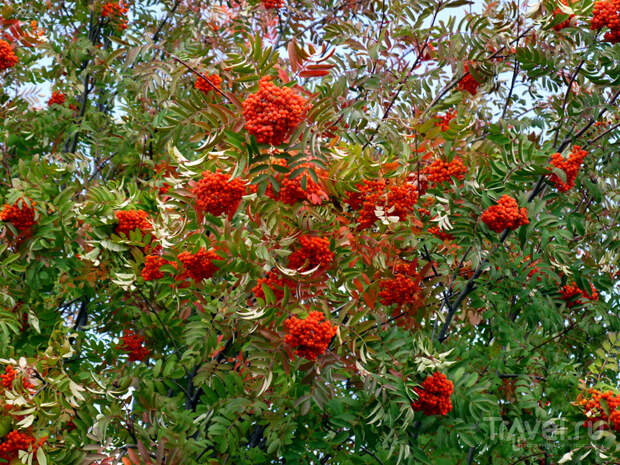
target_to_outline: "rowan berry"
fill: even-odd
[[[446,182],[449,184],[453,184],[453,177],[460,180],[464,179],[467,170],[460,157],[456,157],[451,161],[447,162],[440,159],[435,159],[431,164],[424,168],[423,173],[426,177],[434,186]]]
[[[196,79],[194,83],[194,87],[206,95],[210,92],[214,90],[214,87],[221,91],[221,86],[222,80],[220,76],[216,74],[210,74],[206,75],[206,79],[200,76]]]
[[[256,93],[249,95],[243,103],[243,115],[246,122],[245,127],[248,132],[254,135],[259,143],[279,145],[285,142],[297,126],[301,123],[308,109],[306,99],[298,95],[290,88],[279,88],[271,82],[271,77],[267,76],[260,79],[259,84],[259,89]]]
[[[266,196],[284,203],[290,205],[300,202],[307,201],[314,205],[319,205],[330,198],[322,185],[327,176],[326,170],[318,169],[313,163],[303,163],[290,169],[290,172],[285,174],[278,173],[276,176],[279,184],[279,191],[275,193],[270,183],[265,192]],[[280,159],[274,164],[288,168],[286,161]],[[316,182],[307,171],[311,170],[316,174],[318,182]],[[305,190],[302,184],[305,177]],[[295,173],[295,177],[291,176]]]
[[[563,158],[560,153],[555,153],[552,155],[550,164],[557,168],[562,170],[565,174],[566,180],[564,181],[554,173],[551,174],[550,180],[560,192],[565,192],[569,190],[574,186],[576,178],[583,161],[587,154],[586,150],[582,150],[580,146],[575,145],[567,159]]]
[[[118,219],[118,223],[116,229],[116,234],[128,237],[131,231],[137,230],[141,231],[144,236],[152,229],[148,213],[142,210],[123,210],[121,211],[115,211],[115,215]]]
[[[296,289],[296,282],[278,272],[272,270],[263,278],[258,279],[257,284],[252,291],[256,297],[265,300],[265,295],[263,289],[263,285],[269,287],[274,295],[276,302],[280,302],[284,297],[285,288],[289,289],[291,293]]]
[[[14,52],[12,47],[8,42],[4,40],[0,40],[0,71],[3,71],[7,69],[11,68],[17,64],[18,58]]]
[[[438,121],[434,123],[436,127],[440,127],[443,132],[449,130],[450,122],[452,120],[457,116],[457,111],[453,109],[448,111],[443,115],[438,117]]]
[[[30,235],[35,222],[35,214],[34,207],[36,203],[29,199],[28,199],[30,206],[28,206],[23,198],[16,201],[13,205],[5,204],[2,211],[0,213],[0,221],[7,222],[11,222],[15,228],[19,231],[20,235],[25,237]]]
[[[605,33],[604,39],[612,43],[616,43],[620,42],[620,0],[599,0],[594,3],[593,12],[593,16],[590,25],[591,30],[598,30],[606,27],[610,30]]]
[[[379,295],[381,303],[384,305],[388,305],[395,304],[399,306],[418,303],[421,297],[421,290],[416,280],[404,274],[396,273],[393,278],[385,279],[381,281]]]
[[[48,107],[50,107],[53,105],[64,105],[66,97],[64,93],[55,91],[53,91],[51,97],[48,101]]]
[[[302,272],[317,268],[316,273],[322,272],[331,267],[334,261],[335,255],[330,249],[330,242],[328,238],[311,236],[306,235],[299,238],[300,247],[289,256],[288,267]]]
[[[414,184],[408,183],[394,184],[387,185],[383,191],[376,191],[366,196],[359,213],[358,224],[360,229],[366,229],[372,227],[378,218],[377,214],[378,210],[383,210],[384,217],[391,217],[398,218],[399,221],[404,221],[406,217],[415,211],[415,204],[418,197],[417,188]]]
[[[160,270],[161,266],[168,264],[175,265],[175,264],[171,262],[158,255],[152,254],[146,256],[144,266],[141,273],[142,277],[146,281],[158,280],[164,277],[164,273]]]
[[[418,395],[417,401],[412,404],[413,410],[423,412],[423,414],[428,416],[433,415],[440,415],[444,416],[453,409],[450,397],[454,390],[454,384],[442,373],[437,372],[426,377],[419,387],[413,389]]]
[[[447,241],[454,240],[454,236],[451,234],[442,230],[439,226],[436,226],[428,228],[428,232],[437,237],[443,241]]]
[[[321,312],[311,311],[305,319],[300,319],[295,316],[288,318],[284,323],[284,327],[288,332],[284,339],[285,343],[296,349],[295,352],[299,357],[303,357],[309,360],[314,360],[325,352],[337,331],[337,326],[332,326],[330,322],[325,320],[325,315]]]
[[[261,0],[263,6],[267,9],[278,9],[284,6],[284,0]]]
[[[469,71],[469,64],[466,63],[464,66],[464,70],[466,74],[458,81],[457,88],[460,90],[467,90],[470,94],[475,96],[477,94],[478,88],[481,84],[474,77]]]
[[[553,26],[554,31],[559,31],[565,28],[570,26],[572,20],[575,16],[575,14],[570,14],[567,19]],[[563,12],[561,8],[556,8],[553,11],[554,20],[558,16],[566,16],[567,14]],[[568,6],[567,0],[561,0],[561,3]]]
[[[150,354],[150,350],[143,345],[145,340],[143,336],[136,334],[133,330],[129,329],[124,331],[124,335],[120,337],[121,343],[117,346],[119,350],[126,352],[129,356],[129,361],[144,361]]]
[[[11,365],[7,365],[5,369],[5,373],[0,375],[1,380],[1,384],[3,385],[5,389],[12,389],[14,381],[18,373]],[[25,389],[29,389],[35,387],[24,377],[22,380],[22,384]]]
[[[559,290],[563,300],[566,301],[568,308],[575,306],[585,303],[578,297],[582,297],[589,300],[594,301],[598,301],[599,295],[597,291],[594,286],[590,283],[591,290],[590,294],[576,286],[578,285],[574,281],[570,284],[565,285]]]
[[[242,179],[238,178],[231,179],[230,175],[218,170],[215,172],[204,171],[201,178],[192,189],[192,194],[195,199],[195,208],[200,214],[208,213],[215,216],[219,216],[225,213],[231,219],[236,211],[246,190],[245,183]]]
[[[121,0],[122,1],[116,2],[110,2],[106,3],[102,6],[102,10],[101,17],[108,18],[112,21],[117,23],[117,29],[120,31],[128,28],[128,21],[126,17],[127,11],[128,13],[128,8],[125,2]]]
[[[19,451],[27,451],[32,447],[33,451],[36,447],[36,439],[30,434],[16,430],[13,430],[6,435],[0,445],[0,459],[3,459],[4,463],[11,463],[18,458]]]
[[[595,389],[588,389],[589,398],[578,399],[576,404],[583,407],[585,414],[587,418],[584,422],[583,427],[592,427],[596,426],[599,429],[608,429],[611,425],[616,431],[620,432],[620,395],[616,395],[611,391],[602,392]],[[600,404],[602,400],[604,405]]]
[[[507,229],[513,230],[523,225],[529,224],[529,220],[527,216],[527,208],[519,208],[515,199],[507,195],[503,195],[498,201],[496,205],[491,206],[485,210],[481,216],[481,220],[492,230],[497,233],[500,233]]]
[[[365,180],[361,183],[355,185],[357,191],[348,192],[346,195],[346,200],[353,210],[360,210],[368,197],[378,193],[382,193],[386,187],[386,181],[382,179],[378,180]]]
[[[208,250],[202,246],[199,251],[194,254],[187,252],[180,253],[177,258],[183,265],[188,275],[196,282],[211,278],[218,269],[217,266],[212,263],[213,260],[221,260],[221,257],[213,250]]]

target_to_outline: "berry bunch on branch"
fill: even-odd
[[[311,311],[305,319],[300,319],[294,316],[288,319],[284,322],[284,326],[288,333],[285,337],[285,343],[296,349],[295,352],[299,357],[303,357],[309,360],[316,360],[318,356],[324,354],[328,347],[330,342],[337,332],[337,326],[332,326],[330,322],[325,320],[325,315],[321,312],[315,311]]]

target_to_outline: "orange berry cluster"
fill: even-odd
[[[58,105],[64,105],[66,97],[64,93],[55,91],[53,91],[51,97],[48,101],[48,107],[50,107],[55,104]]]
[[[481,216],[481,220],[492,230],[497,233],[502,232],[507,229],[513,230],[530,222],[527,216],[527,208],[519,208],[515,199],[507,195],[503,195],[496,205],[491,206],[485,210]]]
[[[586,150],[582,150],[580,146],[574,145],[572,151],[567,159],[564,159],[560,153],[556,153],[552,155],[550,164],[555,167],[564,171],[566,179],[564,183],[561,178],[555,174],[551,173],[551,181],[561,193],[569,190],[574,186],[576,178],[583,161],[587,154]]]
[[[469,74],[466,74],[458,83],[457,88],[460,90],[464,90],[468,91],[472,95],[476,95],[478,88],[481,84],[474,78],[472,74],[469,73],[469,65],[465,63],[464,67],[464,71]]]
[[[268,186],[264,195],[289,205],[292,205],[298,202],[308,201],[314,205],[319,205],[330,198],[320,184],[316,183],[309,174],[303,173],[296,173],[295,178],[291,177],[291,173],[276,176],[279,183],[279,190],[276,195],[270,183]],[[304,163],[294,168],[291,172],[297,171],[300,168],[306,168],[311,167],[319,179],[323,179],[327,176],[326,172],[313,166],[309,163]],[[286,162],[280,159],[276,164],[282,166],[286,166]],[[302,179],[306,177],[306,188],[302,189]]]
[[[30,234],[32,230],[32,227],[35,223],[34,219],[35,215],[34,208],[33,208],[36,203],[29,199],[30,206],[27,206],[24,199],[20,199],[13,204],[14,205],[5,204],[3,209],[0,213],[0,221],[7,222],[11,222],[20,233],[21,235],[26,236]],[[21,201],[21,208],[19,205]]]
[[[11,389],[13,387],[13,383],[17,375],[17,371],[10,365],[5,368],[5,373],[0,376],[2,385],[7,389]],[[25,378],[22,379],[22,384],[25,389],[29,389],[34,386]]]
[[[259,143],[279,145],[286,141],[294,129],[303,119],[307,110],[307,100],[301,96],[297,95],[291,88],[279,88],[271,82],[271,77],[267,76],[260,79],[258,92],[250,95],[243,103],[243,115],[246,122],[245,127],[248,132],[254,135]]]
[[[150,281],[160,279],[164,277],[164,273],[160,270],[161,266],[168,264],[172,264],[174,267],[174,263],[172,263],[158,255],[151,254],[145,257],[145,263],[141,273],[142,276],[145,281]]]
[[[131,231],[140,230],[144,235],[153,228],[150,222],[148,213],[142,210],[124,210],[122,211],[115,211],[115,215],[118,220],[118,224],[116,228],[116,232],[119,236],[123,234],[128,237]]]
[[[267,9],[278,9],[284,6],[284,1],[282,0],[262,0],[262,5]]]
[[[417,401],[412,404],[413,410],[423,412],[423,414],[428,416],[433,415],[440,415],[444,416],[453,409],[450,397],[454,390],[454,385],[443,373],[435,372],[432,376],[428,376],[422,383],[421,386],[414,389],[418,396]]]
[[[446,182],[449,184],[453,184],[453,178],[460,179],[458,180],[464,179],[467,170],[460,157],[455,157],[452,161],[448,162],[442,160],[438,158],[433,161],[430,165],[424,168],[423,173],[427,178],[431,182],[435,185]]]
[[[238,178],[231,179],[231,175],[217,171],[215,172],[204,171],[201,178],[192,190],[192,194],[195,199],[195,208],[200,213],[207,213],[217,216],[226,213],[231,219],[238,207],[245,192],[245,183],[242,179]]]
[[[440,127],[442,131],[446,131],[449,129],[450,121],[455,118],[457,114],[457,113],[455,109],[447,111],[443,116],[438,117],[438,121],[435,124],[436,127]]]
[[[217,255],[215,251],[202,247],[199,251],[194,254],[187,252],[180,253],[177,258],[184,266],[186,275],[187,275],[196,282],[211,278],[218,268],[211,262],[214,260],[221,260],[221,257]]]
[[[606,27],[610,30],[605,33],[604,39],[612,43],[616,43],[620,42],[620,0],[599,0],[595,2],[593,10],[593,15],[590,26],[591,30],[598,30]]]
[[[401,221],[414,211],[414,206],[418,197],[416,186],[410,183],[396,184],[389,184],[380,182],[372,183],[365,184],[368,189],[360,189],[360,196],[363,200],[359,215],[358,223],[360,229],[366,229],[372,227],[378,218],[376,214],[377,207],[383,207],[383,211],[385,216],[397,217]],[[357,203],[356,195],[350,200]]]
[[[571,21],[575,16],[575,14],[571,14],[566,20],[553,26],[554,31],[559,31],[571,25]],[[559,15],[567,15],[560,8],[556,8],[553,12],[553,14],[554,18],[558,16]],[[568,5],[567,0],[561,0],[562,4],[569,6]]]
[[[110,18],[112,20],[118,21],[117,28],[119,31],[122,30],[127,29],[128,21],[125,16],[128,12],[128,8],[124,1],[120,1],[118,2],[109,2],[103,5],[102,10],[101,16]]]
[[[288,267],[292,269],[296,269],[300,271],[307,271],[318,267],[316,272],[324,271],[330,267],[334,261],[335,255],[330,249],[330,242],[328,238],[311,236],[306,235],[299,238],[300,247],[289,256]]]
[[[206,95],[214,89],[214,87],[221,90],[221,86],[222,80],[220,76],[216,74],[209,74],[211,75],[206,75],[206,79],[202,77],[198,77],[194,83],[194,88],[202,92]]]
[[[4,459],[5,463],[10,463],[19,457],[18,451],[28,451],[31,446],[34,448],[36,447],[36,441],[34,437],[28,433],[15,430],[13,430],[6,435],[4,439],[0,444],[0,459]]]
[[[421,297],[421,290],[417,280],[412,278],[417,275],[417,262],[399,264],[394,267],[394,278],[385,279],[381,282],[379,295],[381,303],[385,305],[397,304],[398,306],[416,304],[418,303]]]
[[[577,286],[576,281],[571,284],[564,285],[560,290],[561,298],[566,301],[568,307],[574,307],[572,306],[582,305],[584,302],[577,297],[582,297],[589,300],[594,301],[598,301],[599,295],[597,291],[590,282],[591,294],[584,291]]]
[[[258,279],[257,284],[252,291],[257,298],[265,299],[265,295],[262,286],[264,285],[270,288],[273,293],[276,300],[278,302],[282,300],[284,296],[284,289],[288,287],[292,294],[296,287],[295,281],[275,271],[270,271],[266,276],[266,277]]]
[[[578,400],[577,404],[583,407],[587,418],[582,426],[587,427],[592,427],[599,422],[603,422],[603,425],[596,425],[601,429],[608,429],[610,425],[616,432],[620,432],[620,395],[616,395],[611,391],[601,392],[595,389],[589,389],[590,398]],[[601,400],[606,404],[606,408],[601,405]]]
[[[347,203],[355,210],[360,210],[368,197],[378,192],[380,193],[384,191],[386,187],[386,181],[382,179],[380,180],[365,180],[361,183],[356,185],[358,192],[347,192]]]
[[[436,226],[428,228],[428,232],[433,235],[434,235],[443,241],[445,241],[454,240],[454,236],[451,234],[440,229],[439,226]]]
[[[143,346],[145,339],[143,336],[137,334],[132,330],[130,329],[125,331],[124,335],[120,337],[122,343],[117,347],[129,355],[129,361],[142,361],[148,357],[150,353],[149,349]]]
[[[12,47],[8,42],[4,40],[0,40],[0,71],[3,71],[7,69],[11,68],[17,64],[18,59],[14,52]]]
[[[337,327],[331,325],[330,321],[325,321],[325,315],[321,312],[313,311],[309,313],[306,319],[300,319],[294,316],[287,319],[284,323],[284,328],[289,332],[285,337],[285,343],[295,348],[295,352],[299,357],[303,357],[309,360],[314,360],[326,351],[331,340],[337,331]]]

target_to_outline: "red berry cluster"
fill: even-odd
[[[101,16],[110,18],[110,19],[118,22],[117,27],[118,31],[122,30],[127,29],[128,23],[126,16],[128,9],[127,5],[122,1],[117,2],[109,2],[103,5],[102,10]]]
[[[383,305],[397,304],[398,306],[407,305],[414,305],[418,304],[421,298],[421,290],[417,279],[414,278],[417,276],[417,262],[409,263],[399,264],[394,267],[394,277],[382,280],[379,294],[380,300]]]
[[[10,365],[7,365],[5,369],[5,373],[0,376],[1,380],[1,384],[7,389],[11,389],[13,387],[13,383],[17,375],[17,371]],[[33,388],[33,385],[25,378],[22,379],[22,384],[25,389]]]
[[[574,145],[572,151],[567,159],[563,158],[559,152],[552,155],[550,164],[555,167],[564,171],[566,179],[564,183],[561,178],[555,174],[551,173],[551,181],[561,193],[569,190],[574,186],[576,178],[582,163],[587,154],[586,150],[582,150],[580,146]]]
[[[554,31],[559,31],[571,25],[571,21],[575,16],[575,14],[571,14],[567,19],[553,26]],[[553,12],[553,14],[554,18],[558,16],[559,15],[567,15],[560,8],[556,8]],[[568,5],[567,0],[561,0],[562,4],[569,6]]]
[[[18,458],[19,451],[28,451],[32,445],[33,450],[36,446],[36,439],[31,435],[25,432],[14,430],[6,435],[4,439],[0,444],[0,459],[4,459],[5,463],[10,463]]]
[[[142,361],[148,357],[151,351],[143,345],[145,340],[144,337],[137,334],[132,330],[128,329],[121,338],[121,344],[117,347],[129,355],[129,361]]]
[[[299,238],[300,247],[289,256],[288,267],[292,269],[296,269],[300,271],[306,271],[317,268],[316,272],[324,271],[330,267],[334,261],[335,255],[330,249],[330,242],[328,238],[311,236],[306,235]]]
[[[3,71],[7,69],[11,68],[17,64],[18,59],[14,52],[12,47],[8,42],[4,40],[0,40],[0,71]]]
[[[175,264],[165,259],[158,255],[151,254],[145,257],[145,263],[141,273],[142,276],[145,281],[150,281],[160,279],[164,277],[164,273],[160,270],[161,266],[168,264],[175,266]]]
[[[620,0],[599,0],[595,2],[593,10],[593,15],[590,26],[591,30],[598,30],[606,27],[610,30],[605,33],[604,39],[612,43],[616,43],[620,42]]]
[[[356,185],[358,192],[347,192],[347,203],[355,210],[360,210],[367,198],[377,193],[382,193],[386,187],[386,181],[382,179],[380,180],[365,180],[361,183]]]
[[[231,179],[231,175],[218,171],[214,172],[204,171],[201,176],[203,176],[193,188],[192,193],[195,199],[195,208],[200,213],[207,213],[217,216],[226,213],[231,219],[236,211],[246,190],[245,183],[242,179],[238,178]]]
[[[185,273],[196,282],[211,278],[218,268],[211,262],[214,260],[221,260],[221,257],[217,255],[215,251],[202,247],[199,251],[194,254],[187,252],[180,253],[177,258],[183,265],[185,269]]]
[[[221,91],[221,86],[222,80],[220,76],[216,74],[209,74],[211,75],[206,75],[206,79],[202,77],[198,77],[194,83],[194,88],[202,92],[206,95],[214,89],[214,87]]]
[[[284,1],[282,0],[262,0],[262,5],[267,9],[278,9],[284,6]]]
[[[581,305],[584,303],[579,297],[582,297],[588,300],[594,301],[598,301],[599,295],[597,291],[591,283],[590,285],[591,289],[590,293],[585,292],[577,286],[576,282],[571,283],[563,286],[560,290],[561,295],[563,300],[567,302],[567,306],[570,307]]]
[[[515,199],[507,195],[503,195],[499,200],[497,204],[486,209],[481,216],[481,220],[492,230],[497,233],[502,232],[507,229],[513,230],[530,222],[527,216],[527,208],[519,208]]]
[[[288,333],[285,337],[285,343],[295,348],[295,353],[300,357],[304,357],[309,360],[314,360],[326,351],[331,340],[337,331],[337,327],[331,325],[330,321],[325,321],[325,315],[321,312],[313,311],[309,313],[306,319],[300,319],[294,316],[289,318],[284,322],[284,326]]]
[[[310,163],[304,163],[297,166],[288,173],[284,175],[276,175],[279,183],[279,191],[275,193],[270,183],[266,190],[265,194],[269,197],[289,205],[292,205],[298,202],[308,201],[314,205],[319,205],[330,198],[323,187],[312,179],[308,173],[301,172],[297,172],[299,168],[311,168],[315,173],[319,181],[326,178],[327,174],[324,170],[318,169]],[[288,166],[284,160],[279,160],[276,164],[282,166]],[[302,188],[302,181],[305,176],[306,182],[306,188]],[[290,176],[295,172],[295,177]]]
[[[464,64],[464,70],[467,74],[458,82],[457,88],[460,90],[464,90],[468,91],[472,95],[476,95],[478,88],[481,84],[473,77],[473,75],[469,73],[469,64]]]
[[[444,115],[438,117],[438,121],[435,124],[436,127],[440,127],[442,131],[446,131],[448,130],[450,125],[450,121],[455,118],[457,115],[457,113],[455,109],[447,111]]]
[[[297,95],[291,88],[279,88],[271,82],[271,77],[267,76],[260,79],[258,92],[250,95],[243,103],[243,115],[246,122],[245,127],[248,132],[254,135],[259,143],[279,145],[286,141],[294,129],[303,119],[307,110],[307,100],[301,96]]]
[[[48,107],[50,107],[53,105],[64,105],[66,97],[64,93],[55,91],[53,91],[51,97],[48,101]]]
[[[351,197],[349,201],[358,204],[362,199],[358,222],[360,229],[366,229],[372,227],[378,218],[376,212],[378,207],[382,207],[385,216],[397,217],[401,222],[415,210],[414,206],[417,200],[418,195],[416,186],[410,183],[394,184],[389,184],[385,181],[381,182],[369,182],[365,181],[365,185],[359,186],[360,192]]]
[[[453,409],[450,397],[454,390],[454,385],[443,373],[435,372],[432,376],[428,376],[422,383],[421,386],[414,389],[418,396],[418,400],[412,404],[413,410],[423,412],[423,414],[428,416],[433,415],[440,415],[444,416]]]
[[[115,215],[118,220],[118,224],[116,228],[116,232],[119,236],[123,234],[128,237],[131,231],[140,230],[144,235],[152,229],[152,226],[150,222],[148,213],[142,210],[125,210],[121,211],[115,211]]]
[[[433,235],[434,235],[443,241],[447,241],[454,240],[454,236],[451,234],[442,230],[439,226],[436,226],[428,228],[428,232]]]
[[[453,178],[460,179],[458,180],[464,179],[467,170],[460,157],[455,157],[452,161],[447,162],[440,159],[436,159],[428,166],[423,170],[423,174],[426,175],[427,179],[435,185],[446,182],[449,184],[453,184]]]
[[[584,408],[587,419],[582,426],[587,427],[592,427],[599,422],[603,422],[603,425],[596,425],[601,429],[608,429],[610,425],[616,432],[620,432],[620,395],[616,395],[611,391],[601,392],[595,389],[589,389],[588,392],[591,398],[578,399],[577,404]],[[601,399],[606,406],[601,406]]]
[[[35,215],[34,206],[36,203],[29,199],[30,206],[27,206],[23,198],[14,203],[13,205],[5,204],[3,209],[0,213],[0,221],[7,222],[11,222],[20,233],[22,236],[28,236],[32,231],[32,227],[35,223],[34,219]]]
[[[265,295],[262,286],[264,285],[270,288],[273,293],[277,302],[283,300],[285,287],[289,289],[291,293],[295,290],[297,284],[293,280],[275,271],[270,271],[266,276],[266,277],[258,279],[257,284],[252,291],[257,298],[265,299]]]

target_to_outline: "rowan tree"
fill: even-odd
[[[620,5],[617,0],[468,1],[464,0],[261,0],[118,0],[15,0],[0,7],[0,378],[0,463],[45,465],[352,464],[619,464],[620,456],[618,187],[620,136]]]

